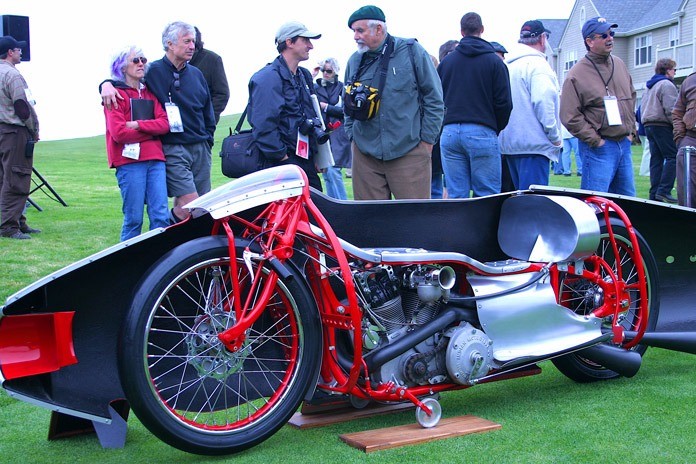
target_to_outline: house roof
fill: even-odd
[[[549,43],[553,50],[555,50],[559,47],[563,33],[568,22],[568,19],[541,19],[542,23],[543,23],[545,28],[552,32],[549,36]]]
[[[675,13],[679,11],[683,0],[594,0],[593,4],[601,16],[607,17],[607,20],[618,24],[617,32],[626,33],[645,28],[672,20],[676,21]]]

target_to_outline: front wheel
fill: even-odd
[[[619,266],[630,297],[630,304],[625,311],[619,314],[619,323],[626,331],[635,331],[643,319],[647,317],[646,330],[653,331],[657,324],[659,309],[659,289],[657,263],[645,239],[636,231],[646,282],[647,295],[643,293],[639,284],[637,268],[639,263],[627,230],[621,221],[612,218],[611,223],[618,256],[614,253],[612,243],[606,225],[602,225],[600,233],[600,243],[596,254],[607,263],[612,272],[601,271],[605,280],[613,279]],[[565,272],[559,278],[559,303],[580,315],[588,315],[602,303],[603,297],[602,290],[598,285]],[[552,360],[553,364],[566,376],[578,382],[589,382],[614,378],[620,375],[577,354],[571,353]],[[609,331],[614,322],[613,317],[606,317],[602,325]],[[642,299],[648,299],[647,314],[643,314],[639,309]],[[632,349],[643,355],[648,347],[636,344]]]
[[[241,258],[243,249],[237,246],[237,275],[232,275],[226,237],[206,237],[185,243],[168,253],[152,267],[137,289],[134,300],[125,320],[119,352],[119,367],[124,391],[136,415],[151,432],[170,445],[191,453],[214,455],[234,453],[258,444],[269,437],[288,421],[315,380],[321,349],[321,333],[316,304],[299,275],[292,270],[290,278],[278,278],[268,304],[244,336],[244,341],[232,352],[220,340],[217,335],[235,325],[234,299],[255,300],[263,292],[251,291],[253,276]],[[264,266],[259,273],[262,288],[272,271]],[[233,294],[232,279],[238,279],[240,295]],[[254,262],[252,272],[257,273],[259,264]]]

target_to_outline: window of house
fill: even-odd
[[[669,30],[669,46],[672,47],[679,45],[678,28],[678,26],[674,25],[676,26],[671,26]]]
[[[582,7],[580,11],[579,18],[580,27],[582,28],[582,27],[586,21],[586,12],[585,7]]]
[[[646,34],[635,38],[635,66],[639,66],[648,65],[652,62],[652,34]]]
[[[564,64],[563,73],[564,79],[569,70],[571,69],[573,65],[577,63],[577,57],[576,52],[574,49],[573,51],[569,51],[565,53],[564,60]]]

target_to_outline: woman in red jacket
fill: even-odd
[[[104,109],[106,121],[106,144],[109,166],[116,169],[116,175],[123,202],[122,208],[124,219],[121,234],[121,241],[140,235],[143,223],[144,206],[147,206],[150,230],[169,225],[169,217],[166,180],[165,158],[159,136],[170,131],[166,113],[156,98],[142,83],[146,69],[147,60],[139,48],[129,47],[116,55],[111,64],[111,72],[114,84],[123,99],[119,101],[118,108]]]

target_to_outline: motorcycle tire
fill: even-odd
[[[553,364],[567,377],[579,383],[585,383],[619,377],[618,373],[595,363],[575,353],[552,359]],[[639,232],[635,231],[639,245],[640,252],[644,265],[649,302],[648,311],[647,331],[653,331],[657,324],[659,313],[659,290],[658,273],[656,261],[648,244]],[[622,267],[623,275],[630,279],[636,278],[635,266],[633,250],[628,233],[622,221],[611,217],[611,225],[620,252],[619,262],[623,263]],[[592,311],[592,296],[596,294],[594,286],[587,281],[583,284],[576,279],[573,283],[575,296],[579,293],[583,293],[588,296],[584,300],[589,304],[577,303],[568,303],[575,298],[569,298],[565,302],[561,296],[559,303],[565,306],[570,306],[576,313],[586,315]],[[611,250],[611,244],[606,225],[602,225],[600,231],[600,242],[597,253],[614,269],[617,261]],[[641,295],[632,295],[632,306],[624,313],[625,317],[621,323],[626,330],[636,330],[638,322],[637,316],[631,310],[635,304],[635,298],[641,298]],[[643,355],[648,347],[639,344],[630,349]],[[559,295],[564,294],[564,280],[561,279]],[[611,326],[612,320],[607,320],[606,328]]]
[[[279,276],[268,304],[245,335],[244,341],[235,352],[227,349],[216,335],[235,324],[234,310],[230,310],[234,298],[254,298],[262,292],[248,292],[251,279],[239,242],[236,247],[240,295],[233,295],[228,244],[226,237],[214,236],[193,240],[176,247],[153,265],[137,288],[132,304],[124,321],[119,349],[119,368],[123,389],[134,412],[147,429],[169,445],[190,453],[209,455],[231,454],[253,446],[267,439],[288,421],[315,382],[321,350],[321,329],[317,306],[299,273],[293,267],[284,279]],[[268,278],[271,272],[270,267],[263,267],[261,280]],[[252,262],[255,273],[260,263]]]

